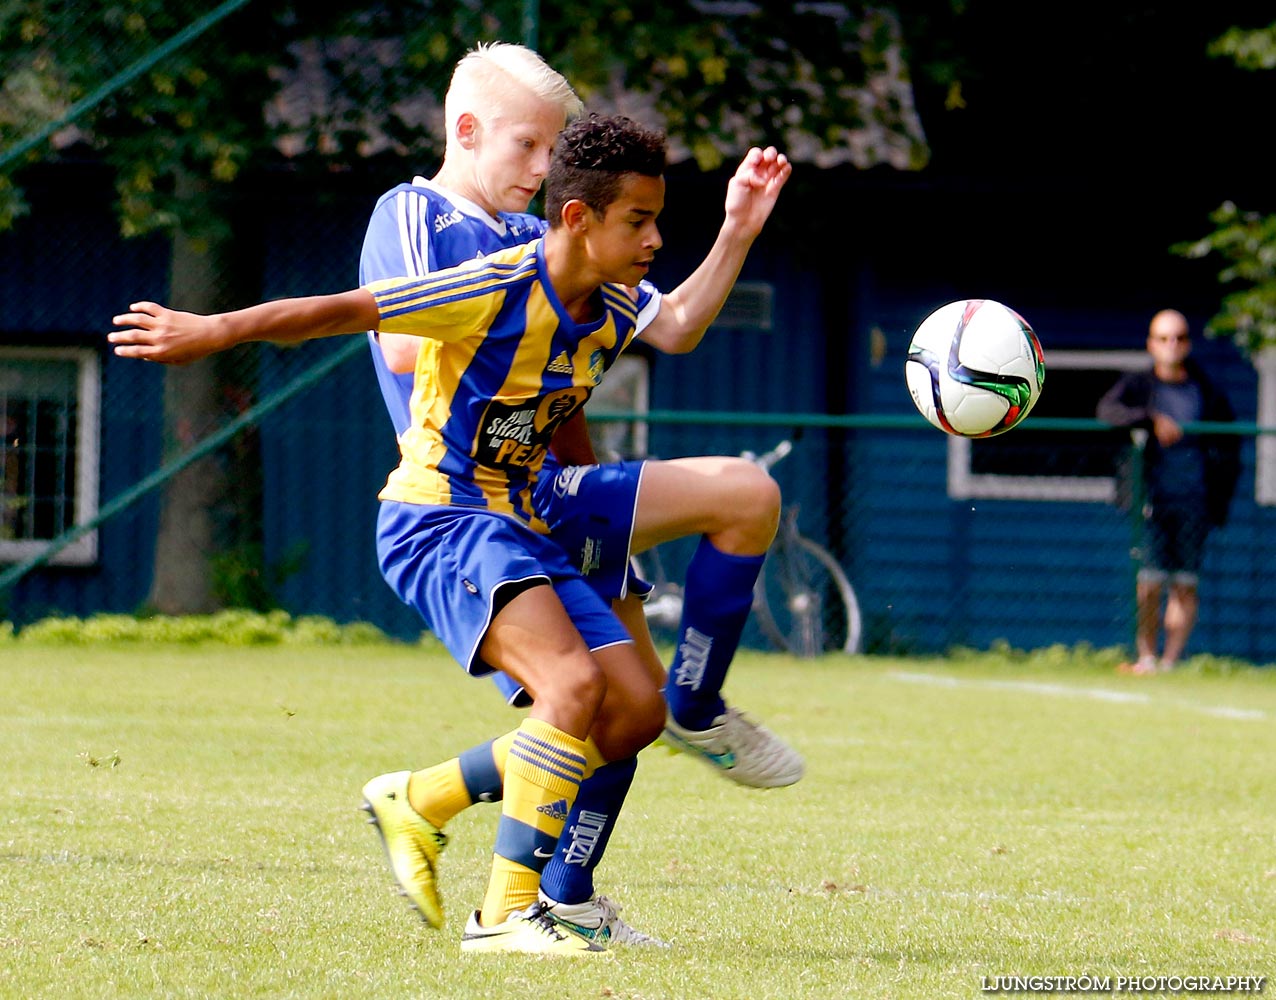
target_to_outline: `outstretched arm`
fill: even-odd
[[[207,315],[177,311],[146,301],[131,304],[129,313],[114,316],[113,323],[120,328],[107,335],[116,355],[171,364],[186,364],[248,341],[298,342],[321,337],[360,332],[378,328],[381,318],[372,293],[363,288],[330,295],[276,300],[237,311]]]
[[[674,290],[662,297],[659,314],[642,333],[643,341],[667,353],[686,353],[694,348],[719,312],[738,276],[751,245],[761,231],[791,173],[791,166],[787,158],[772,146],[764,150],[754,147],[744,158],[728,185],[724,222],[713,247],[696,271]]]

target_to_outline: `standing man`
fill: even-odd
[[[1118,427],[1141,428],[1149,433],[1142,455],[1144,540],[1142,565],[1137,576],[1136,662],[1122,665],[1121,671],[1140,675],[1172,670],[1182,655],[1199,613],[1198,578],[1207,533],[1225,522],[1239,474],[1239,438],[1234,435],[1184,435],[1183,426],[1195,422],[1231,422],[1235,415],[1228,400],[1190,356],[1191,346],[1188,323],[1182,313],[1168,308],[1157,313],[1150,324],[1146,348],[1154,363],[1149,370],[1127,374],[1097,403],[1097,418]],[[1165,642],[1159,661],[1157,655],[1163,593],[1168,582],[1163,624]]]

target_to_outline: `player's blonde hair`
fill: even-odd
[[[583,105],[565,78],[549,66],[539,54],[519,44],[495,42],[479,44],[456,64],[444,102],[448,141],[451,145],[457,121],[462,114],[468,112],[480,119],[502,117],[511,86],[523,88],[537,98],[560,108],[568,121],[582,113]]]

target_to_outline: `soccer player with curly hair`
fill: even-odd
[[[554,919],[537,895],[544,859],[552,855],[582,780],[608,761],[625,760],[665,729],[665,704],[659,684],[612,612],[549,536],[531,494],[555,431],[578,411],[605,371],[641,329],[644,342],[675,354],[694,348],[717,313],[791,171],[786,158],[772,148],[750,150],[729,182],[724,224],[706,259],[686,281],[664,296],[644,281],[661,239],[655,222],[664,202],[663,137],[625,119],[592,117],[569,126],[556,143],[546,183],[549,229],[542,239],[426,276],[386,279],[337,295],[281,300],[211,317],[176,312],[148,302],[135,303],[109,336],[120,356],[181,364],[247,340],[295,341],[370,329],[423,337],[416,361],[410,425],[401,438],[402,460],[380,493],[378,548],[383,575],[403,600],[415,608],[463,666],[474,675],[503,670],[534,697],[524,723],[499,745],[504,756],[504,795],[488,894],[466,928],[463,950],[586,954],[603,946]]]

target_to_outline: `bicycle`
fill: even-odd
[[[858,601],[849,579],[830,551],[800,533],[798,504],[784,506],[779,527],[755,585],[752,612],[761,632],[774,648],[806,659],[828,652],[859,653],[862,635],[862,620]],[[654,586],[643,610],[654,635],[676,633],[682,612],[682,588],[668,578],[657,547],[633,558],[635,572]],[[742,454],[767,471],[792,452],[792,441],[784,440],[761,456],[748,451]]]

